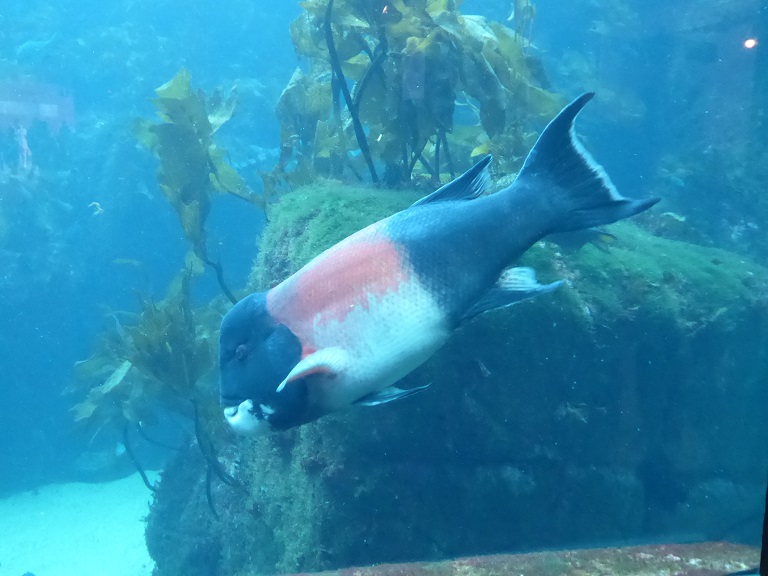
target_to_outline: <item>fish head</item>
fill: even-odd
[[[284,393],[277,394],[276,389],[301,358],[302,349],[300,341],[287,326],[277,321],[270,313],[267,307],[266,293],[256,293],[248,296],[233,306],[222,319],[219,344],[220,384],[220,401],[224,408],[224,415],[231,427],[238,433],[254,435],[286,427],[281,425],[303,411],[306,400],[306,388],[300,383]]]

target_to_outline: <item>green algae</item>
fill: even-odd
[[[621,240],[608,253],[589,246],[574,259],[573,266],[579,268],[582,276],[588,281],[592,300],[604,305],[606,313],[616,315],[632,306],[643,304],[660,315],[672,317],[683,323],[692,322],[710,317],[724,306],[743,306],[751,304],[768,286],[768,276],[765,269],[745,258],[719,249],[654,236],[632,223],[618,223],[610,228]]]

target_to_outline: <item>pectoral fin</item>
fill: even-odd
[[[462,320],[466,320],[486,311],[510,305],[537,295],[550,292],[562,285],[563,281],[559,281],[543,285],[538,283],[533,269],[528,267],[519,267],[506,270],[501,276],[496,284],[473,306],[464,314]]]
[[[382,390],[365,395],[354,402],[355,405],[368,406],[374,406],[386,403],[410,396],[424,390],[430,386],[429,384],[423,386],[407,389],[403,389],[393,386],[387,387]]]
[[[343,371],[348,365],[348,354],[344,349],[337,347],[331,347],[319,350],[303,358],[290,372],[277,388],[276,392],[280,392],[288,383],[305,377],[314,374],[337,374]]]

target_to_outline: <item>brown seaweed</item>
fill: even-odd
[[[441,155],[450,174],[469,165],[473,156],[492,153],[497,157],[496,168],[514,172],[535,138],[535,129],[558,110],[562,100],[544,87],[538,59],[528,39],[535,10],[521,10],[514,30],[477,16],[462,16],[453,0],[423,0],[418,2],[363,0],[308,0],[302,3],[305,11],[290,27],[296,53],[309,60],[309,69],[296,72],[281,96],[276,111],[281,127],[281,158],[271,173],[264,175],[265,188],[271,196],[281,187],[295,187],[309,183],[318,176],[357,180],[367,169],[374,183],[380,178],[390,186],[424,178],[431,186],[443,180]],[[468,107],[461,124],[455,124],[457,105]]]

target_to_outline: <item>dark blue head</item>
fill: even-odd
[[[279,323],[272,317],[267,308],[266,293],[254,293],[239,302],[224,316],[221,326],[219,345],[220,379],[220,397],[227,420],[235,430],[245,433],[253,433],[274,428],[286,428],[292,426],[295,420],[302,420],[306,411],[306,387],[304,382],[293,382],[278,394],[275,390],[301,358],[301,343],[288,327]]]

